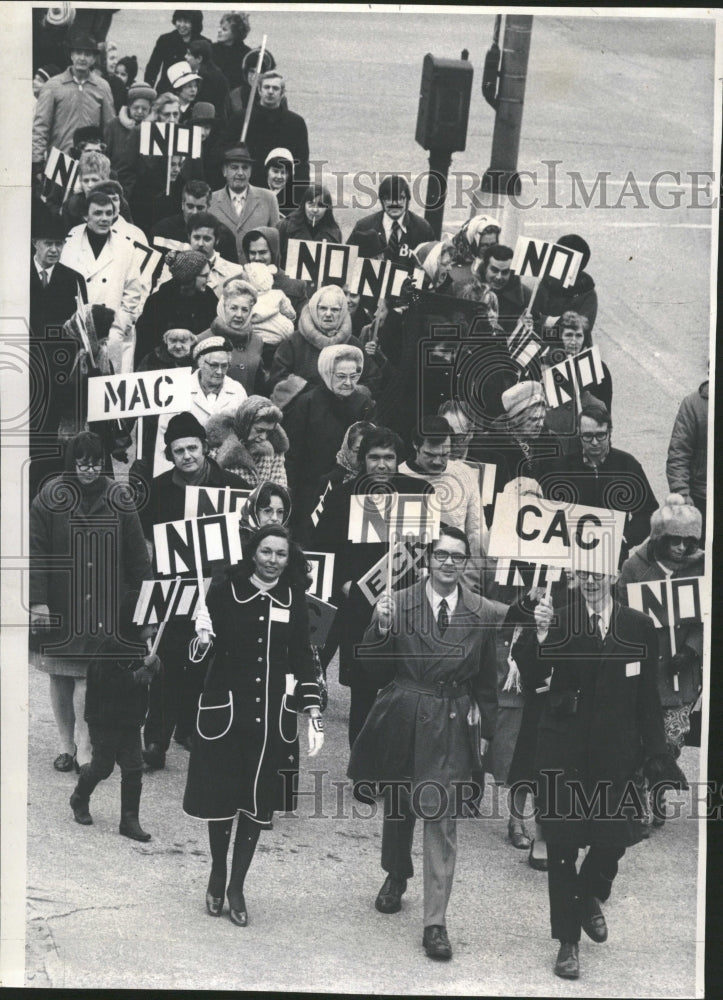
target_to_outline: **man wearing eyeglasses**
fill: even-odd
[[[379,694],[352,749],[348,773],[353,780],[388,783],[382,838],[382,867],[388,874],[374,904],[381,914],[398,913],[409,878],[414,874],[411,852],[416,818],[424,819],[423,881],[424,885],[424,930],[422,943],[428,958],[449,960],[453,953],[446,928],[446,911],[452,887],[456,857],[456,820],[474,800],[472,777],[477,754],[485,753],[494,732],[497,710],[497,688],[493,612],[485,600],[480,607],[460,586],[471,548],[464,532],[443,523],[429,554],[429,577],[407,589],[379,599],[359,652],[358,668],[387,684]]]
[[[575,572],[566,606],[554,609],[550,598],[543,597],[535,609],[536,640],[520,651],[517,662],[528,683],[550,686],[539,724],[535,763],[539,778],[537,802],[547,845],[551,935],[560,942],[554,974],[570,980],[579,977],[579,944],[582,929],[595,944],[607,940],[608,931],[601,904],[608,899],[624,851],[642,839],[643,806],[635,773],[641,768],[652,786],[663,781],[667,787],[687,788],[684,777],[668,752],[657,684],[657,635],[650,617],[621,605],[611,596],[617,568],[593,562]],[[577,872],[578,850],[589,846],[589,851]]]
[[[539,478],[546,497],[556,500],[565,499],[573,503],[625,512],[626,520],[619,565],[626,559],[631,548],[641,543],[649,534],[651,516],[659,506],[641,464],[629,453],[612,447],[612,418],[603,403],[595,400],[582,407],[578,421],[579,449],[555,461],[548,474]]]

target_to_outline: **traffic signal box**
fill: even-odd
[[[450,152],[465,150],[473,73],[473,68],[470,61],[438,58],[428,53],[424,56],[415,140],[425,149],[444,149]]]

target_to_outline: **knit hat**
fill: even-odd
[[[266,397],[256,395],[252,395],[239,405],[235,415],[234,422],[236,433],[240,441],[246,442],[253,423],[260,419],[272,421],[278,424],[282,421],[282,411]]]
[[[508,418],[512,419],[524,410],[545,402],[545,395],[541,384],[534,381],[523,381],[515,384],[503,392],[501,396],[501,401]]]
[[[52,77],[60,74],[62,71],[59,67],[53,64],[46,64],[36,70],[34,75],[40,77],[46,81]]]
[[[366,259],[375,258],[381,255],[385,249],[380,236],[375,230],[362,230],[352,233],[347,241],[349,245],[356,245],[358,248],[358,256]]]
[[[668,535],[677,535],[687,538],[700,539],[702,532],[702,515],[694,505],[686,502],[680,494],[671,493],[661,508],[652,514],[650,522],[650,536],[652,540]]]
[[[74,22],[76,13],[72,4],[67,2],[49,7],[45,16],[45,23],[57,27],[69,26]]]
[[[152,104],[157,98],[158,94],[154,88],[145,84],[140,83],[134,84],[128,90],[126,103],[129,107],[136,99],[146,99]]]
[[[206,441],[206,433],[204,428],[193,414],[187,411],[172,415],[170,419],[164,435],[164,442],[166,446],[170,446],[175,440],[182,438],[198,438],[202,441]]]
[[[196,278],[203,270],[208,263],[207,259],[203,254],[198,251],[191,250],[182,252],[176,254],[173,260],[169,265],[169,269],[173,278],[180,282],[185,282]]]
[[[219,336],[210,336],[197,343],[192,350],[192,357],[196,365],[204,354],[220,351],[231,353],[232,347],[225,337]]]
[[[269,266],[259,262],[254,262],[244,265],[244,274],[249,283],[253,286],[258,294],[262,294],[271,290],[273,286],[274,276],[276,269],[273,265]]]
[[[281,161],[289,163],[293,166],[294,160],[292,153],[285,147],[276,147],[269,152],[264,161],[264,165],[267,166],[274,161]]]
[[[362,350],[354,345],[346,344],[338,344],[325,347],[320,351],[317,363],[319,374],[327,388],[332,390],[334,370],[340,354],[353,355],[360,373],[363,369],[364,357]]]
[[[201,80],[200,76],[192,71],[191,67],[184,59],[168,67],[167,72],[167,76],[172,89],[177,90],[191,82]]]

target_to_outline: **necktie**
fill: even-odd
[[[242,213],[245,199],[238,195],[234,195],[233,200],[234,208],[236,213],[239,218]]]
[[[593,613],[591,616],[591,620],[593,632],[594,635],[599,644],[602,644],[603,640],[601,621],[601,615],[597,613]]]
[[[443,598],[440,603],[438,611],[438,616],[437,623],[441,635],[444,635],[449,624],[449,613],[446,599]]]
[[[41,268],[41,279],[43,287],[47,288],[49,283],[48,274],[47,270]]]
[[[388,243],[389,256],[392,258],[397,258],[399,254],[400,244],[400,236],[401,228],[398,222],[394,219],[391,229],[390,237]]]

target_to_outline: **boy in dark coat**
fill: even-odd
[[[135,627],[131,620],[137,593],[123,601],[118,632],[108,638],[88,666],[85,717],[88,724],[92,746],[92,762],[81,766],[76,787],[69,800],[76,822],[82,825],[92,825],[93,821],[89,811],[89,798],[98,783],[111,775],[116,761],[121,769],[121,816],[119,834],[145,843],[152,838],[139,824],[139,807],[142,785],[141,728],[145,720],[148,704],[148,689],[153,676],[161,670],[159,657],[145,651],[140,642],[148,638],[153,630],[152,626]]]

